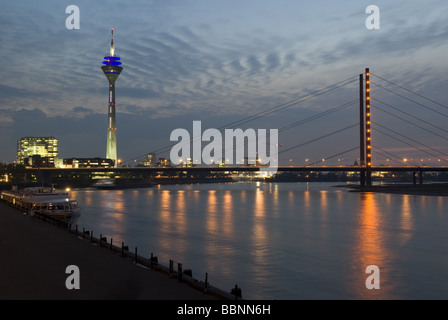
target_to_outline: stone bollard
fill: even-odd
[[[124,250],[129,251],[129,247],[128,246],[124,246],[124,242],[122,242],[122,256],[124,256],[124,251],[126,251]]]

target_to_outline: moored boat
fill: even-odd
[[[65,199],[41,200],[41,201],[33,203],[30,212],[31,215],[37,214],[41,214],[58,220],[67,221],[76,216],[80,216],[80,209],[76,200],[67,198]]]
[[[70,199],[69,193],[65,191],[64,192],[56,191],[54,188],[38,187],[36,188],[27,188],[23,190],[2,191],[0,196],[2,200],[10,204],[23,210],[31,215],[39,214],[65,222],[69,221],[72,217],[79,216],[81,210],[76,199]]]

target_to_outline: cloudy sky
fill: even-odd
[[[377,108],[372,115],[377,131],[373,133],[374,163],[383,164],[388,156],[395,161],[404,158],[427,163],[439,160],[448,165],[447,131],[448,103],[448,23],[446,17],[448,2],[443,0],[349,1],[242,0],[72,1],[32,1],[19,0],[3,2],[0,14],[0,55],[1,59],[0,98],[0,161],[15,161],[17,140],[25,136],[54,136],[59,139],[60,157],[106,157],[107,81],[100,68],[110,42],[110,28],[114,28],[115,53],[122,58],[124,69],[116,84],[118,155],[124,161],[137,159],[147,153],[171,146],[170,133],[177,128],[192,130],[192,120],[202,120],[202,128],[233,128],[232,123],[269,110],[293,100],[301,102],[241,124],[240,128],[280,129],[346,104],[346,108],[279,132],[280,164],[305,164],[305,159],[316,161],[359,146],[358,128],[351,126],[358,121],[358,78],[367,65],[374,75],[372,93]],[[380,30],[366,29],[366,8],[373,3],[380,8]],[[66,29],[66,6],[77,5],[80,11],[80,29]],[[300,98],[345,80],[348,84],[304,101]],[[333,158],[351,164],[359,157],[356,150]],[[337,130],[341,132],[324,139],[319,138]],[[418,93],[414,95],[402,88]]]

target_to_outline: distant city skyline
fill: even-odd
[[[277,129],[358,98],[356,78],[368,65],[373,75],[378,75],[444,104],[447,99],[448,78],[445,71],[448,33],[445,14],[448,10],[448,2],[439,0],[421,1],[368,2],[364,1],[323,1],[316,3],[289,0],[265,1],[124,1],[63,3],[54,0],[37,3],[31,1],[20,0],[3,4],[0,14],[2,70],[0,85],[0,161],[15,162],[17,141],[24,136],[55,136],[59,141],[60,158],[83,157],[105,157],[107,118],[105,104],[108,94],[100,67],[104,56],[108,52],[110,29],[115,28],[115,51],[127,66],[117,86],[117,123],[118,157],[124,161],[143,158],[147,154],[170,145],[170,132],[177,128],[191,129],[194,120],[201,120],[205,127],[217,128],[352,77],[356,80],[346,87],[245,124],[241,128]],[[279,134],[280,151],[357,121],[358,110],[356,105],[306,125]],[[353,128],[336,136],[302,148],[294,149],[279,155],[280,164],[304,164],[306,158],[316,160],[356,146],[358,142],[357,129]],[[448,154],[446,141],[414,128],[375,108],[372,112],[372,121],[392,128]],[[372,96],[443,128],[446,121],[444,117],[393,95],[381,88],[385,83],[376,78],[378,86],[372,85]],[[400,157],[428,162],[436,159],[373,130],[373,162],[381,157],[375,153],[376,145]],[[381,9],[381,30],[366,30],[366,6],[376,4]],[[80,8],[80,30],[67,30],[65,8],[72,3]],[[343,164],[352,163],[357,157],[357,151],[341,156]]]

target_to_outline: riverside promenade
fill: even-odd
[[[0,202],[0,299],[4,300],[9,299],[20,300],[24,299],[55,300],[70,299],[89,300],[214,300],[220,297],[201,291],[175,279],[161,272],[139,266],[118,254],[83,239],[63,229],[54,226],[40,219],[23,214],[18,210]],[[80,289],[68,290],[65,284],[67,279],[72,274],[66,274],[66,268],[71,265],[75,265],[79,268],[80,280]]]

